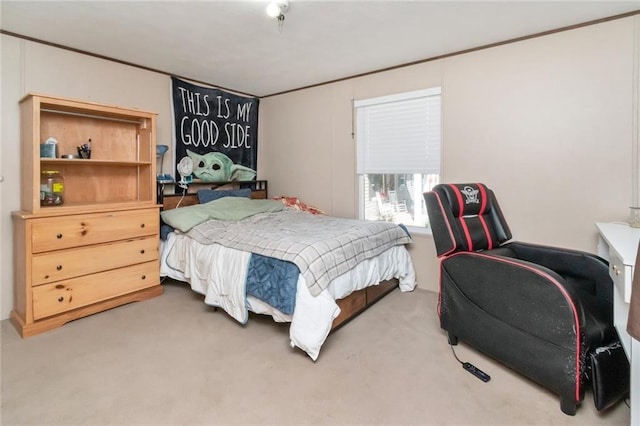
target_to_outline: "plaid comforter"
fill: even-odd
[[[258,214],[240,221],[230,221],[210,220],[192,228],[186,235],[202,244],[219,244],[226,247],[254,253],[291,262],[297,266],[307,282],[311,294],[317,295],[328,286],[332,280],[351,269],[359,262],[376,256],[396,245],[409,243],[411,240],[407,232],[397,224],[385,222],[375,222],[336,218],[288,209],[280,212]]]

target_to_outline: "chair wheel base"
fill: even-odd
[[[457,336],[452,335],[454,334],[448,333],[448,341],[450,345],[454,346],[458,344],[458,340]]]
[[[570,416],[574,416],[576,414],[577,408],[577,404],[575,400],[573,399],[563,399],[565,398],[561,399],[561,411],[565,414]]]

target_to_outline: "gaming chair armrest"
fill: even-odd
[[[444,259],[441,263],[441,291],[443,295],[441,302],[441,316],[448,308],[447,304],[456,303],[456,298],[462,297],[485,313],[520,330],[527,335],[534,336],[570,350],[576,350],[576,332],[580,330],[584,321],[580,299],[570,289],[566,289],[564,279],[553,271],[545,267],[521,260],[487,253],[469,252],[460,252]]]
[[[571,279],[572,283],[579,282],[582,289],[596,296],[606,305],[611,306],[613,298],[613,283],[608,271],[608,263],[603,259],[593,254],[577,250],[519,242],[511,242],[505,245],[515,253],[519,259],[541,265],[557,273],[566,279]]]

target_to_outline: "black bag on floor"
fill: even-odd
[[[614,405],[629,394],[630,388],[630,369],[629,362],[620,341],[616,341],[608,346],[600,347],[591,352],[589,366],[593,392],[595,406],[598,411],[604,410]]]

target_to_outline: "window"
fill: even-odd
[[[363,100],[354,102],[357,122],[357,172],[359,176],[359,194],[360,218],[367,220],[383,220],[418,227],[428,227],[428,218],[422,194],[440,182],[440,172],[441,122],[440,118],[441,88],[423,90]]]

